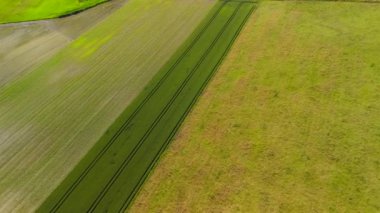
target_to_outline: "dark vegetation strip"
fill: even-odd
[[[236,32],[234,38],[230,42],[228,46],[225,50],[223,56],[219,60],[212,70],[212,71],[199,89],[196,95],[181,117],[178,121],[175,127],[170,134],[166,140],[164,144],[156,155],[151,162],[149,166],[145,171],[143,175],[140,179],[138,184],[134,188],[132,193],[128,196],[119,212],[124,212],[128,208],[138,192],[138,191],[150,173],[154,168],[160,157],[163,152],[168,146],[177,132],[180,126],[204,90],[214,75],[215,75],[216,71],[231,48],[234,42],[238,36],[248,19],[256,8],[256,7],[252,6],[252,7],[242,23],[240,24],[239,28]],[[248,3],[253,3],[252,1]],[[249,1],[244,1],[247,2]]]
[[[225,55],[253,8],[253,4],[249,3],[221,3],[205,26],[182,54],[176,54],[173,60],[159,73],[148,87],[115,123],[104,136],[86,156],[82,161],[41,207],[40,212],[72,211],[76,212],[115,211],[124,210],[128,206],[154,164],[173,136],[176,130]],[[176,67],[175,72],[169,67]],[[204,46],[210,47],[205,50]]]
[[[131,154],[125,160],[122,165],[117,171],[105,187],[91,206],[88,212],[92,212],[97,206],[105,194],[114,183],[115,181],[131,160],[144,142],[164,116],[182,91],[199,67],[206,58],[211,50],[219,39],[225,30],[228,25],[235,16],[239,9],[241,5],[240,3],[239,6],[225,24],[222,29],[218,34],[218,35],[202,56],[200,60],[197,64],[192,70],[185,80],[177,90],[175,94],[165,106],[158,116],[151,125],[147,131],[134,148]]]

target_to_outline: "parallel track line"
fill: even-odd
[[[126,167],[137,152],[143,143],[168,110],[172,104],[176,99],[188,82],[212,49],[221,36],[224,31],[231,21],[235,16],[240,8],[242,4],[241,2],[237,7],[234,12],[224,26],[207,50],[200,60],[185,80],[181,85],[169,102],[161,112],[138,143],[134,148],[132,152],[124,161],[122,165],[112,177],[110,181],[108,182],[106,186],[98,196],[91,206],[87,212],[93,212],[102,199],[124,169]]]
[[[132,193],[128,197],[125,201],[123,205],[118,212],[124,212],[129,206],[138,192],[138,191],[148,176],[149,172],[153,169],[160,158],[163,152],[168,146],[177,132],[179,128],[190,111],[199,98],[210,81],[216,73],[216,71],[219,67],[229,51],[248,19],[251,15],[256,9],[256,6],[254,6],[247,15],[244,20],[239,27],[234,36],[231,40],[222,57],[218,61],[218,62],[214,67],[210,74],[206,80],[198,91],[196,96],[193,99],[191,103],[186,110],[177,123],[175,127],[171,132],[171,133],[166,140],[164,144],[151,162],[149,166],[145,171],[143,175],[140,179],[138,183],[134,188]],[[252,1],[248,3],[253,3]]]

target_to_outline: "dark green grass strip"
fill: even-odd
[[[93,212],[103,211],[117,212],[126,208],[151,169],[153,165],[172,137],[186,114],[228,50],[244,22],[252,10],[254,4],[238,2],[225,4],[223,9],[216,10],[218,15],[213,17],[210,25],[205,24],[207,32],[203,33],[185,54],[186,56],[177,55],[174,60],[161,71],[147,88],[115,123],[74,170],[41,207],[38,212],[58,211],[63,212],[82,212],[86,211]],[[172,63],[177,64],[175,70],[167,75]],[[126,125],[124,120],[129,120]],[[138,108],[138,113],[134,114]],[[144,103],[140,109],[141,103]]]
[[[171,99],[165,106],[165,107],[160,114],[149,128],[148,130],[140,140],[137,145],[133,150],[131,155],[124,161],[122,166],[118,169],[117,173],[113,176],[111,180],[103,190],[99,196],[91,206],[88,212],[92,212],[98,205],[108,191],[111,186],[112,186],[131,160],[134,157],[148,137],[149,137],[151,133],[161,120],[162,118],[172,105],[179,95],[183,90],[191,78],[195,73],[198,69],[202,62],[204,61],[223,33],[225,29],[230,23],[233,18],[234,18],[240,7],[240,5],[235,11],[233,15],[232,15],[218,35],[203,55],[201,59],[198,63],[192,70],[185,80],[183,84],[179,87],[175,94]]]
[[[191,103],[178,121],[175,127],[170,134],[166,140],[164,144],[156,155],[151,162],[149,166],[145,171],[143,175],[140,179],[138,184],[134,188],[132,193],[128,197],[125,201],[120,211],[121,212],[126,211],[136,196],[139,190],[150,173],[154,168],[159,160],[161,156],[164,151],[168,146],[177,132],[180,126],[204,90],[214,75],[215,75],[216,71],[227,54],[231,48],[233,43],[236,39],[250,16],[257,7],[253,6],[252,7],[242,23],[240,24],[239,28],[236,32],[234,38],[230,42],[223,55],[218,62],[214,67],[204,83],[199,89],[196,95],[193,99]],[[248,2],[251,3],[253,2]]]
[[[221,31],[218,34],[218,35],[202,56],[201,60],[197,64],[192,70],[180,87],[178,89],[175,94],[165,106],[159,115],[154,121],[148,130],[140,140],[137,145],[133,150],[131,154],[125,160],[122,165],[108,183],[91,206],[88,212],[93,212],[103,198],[110,188],[112,186],[131,160],[135,155],[143,144],[145,140],[146,140],[165,114],[169,109],[187,84],[191,78],[195,73],[201,64],[206,58],[227,27],[235,16],[239,9],[241,5],[239,6],[225,24]]]

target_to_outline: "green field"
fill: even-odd
[[[126,209],[154,164],[173,136],[192,105],[214,72],[238,34],[245,21],[249,16],[254,8],[254,3],[234,1],[225,3],[219,2],[214,10],[199,28],[180,50],[173,56],[171,61],[163,67],[152,82],[145,88],[143,92],[113,125],[70,175],[50,197],[38,211],[42,212],[67,212],[71,211],[78,212],[94,211],[101,212],[118,212]]]
[[[0,3],[1,12],[0,10],[0,23],[9,23],[25,21],[37,20],[58,17],[80,11],[98,4],[108,0],[2,0]]]
[[[160,69],[186,40],[214,6],[215,2],[199,0],[190,1],[174,0],[130,0],[124,6],[102,21],[92,27],[42,64],[0,88],[0,212],[29,212],[36,209],[93,146]],[[0,72],[6,71],[1,67]]]
[[[141,191],[130,212],[380,212],[380,206],[380,48],[380,4],[329,2],[262,2],[241,33],[228,56],[185,122],[178,135]]]
[[[380,0],[305,1],[289,0],[266,0],[254,2],[249,0],[115,0],[66,18],[53,19],[89,8],[108,0],[6,0],[0,2],[0,104],[0,212],[289,212],[380,212]],[[37,22],[14,23],[41,19],[51,19]]]

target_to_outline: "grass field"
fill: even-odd
[[[71,211],[78,212],[116,212],[125,211],[157,159],[163,151],[202,89],[221,61],[254,7],[252,3],[234,1],[225,3],[219,2],[213,11],[193,36],[161,71],[143,92],[109,130],[105,136],[100,140],[79,165],[42,206],[38,211],[42,212],[67,212]]]
[[[36,20],[49,18],[53,18],[80,11],[93,6],[100,3],[107,1],[108,0],[2,0],[0,3],[1,12],[0,13],[0,23],[8,23],[24,21]]]
[[[35,210],[41,203],[56,187],[104,133],[107,129],[125,109],[193,31],[208,13],[215,3],[214,1],[195,0],[191,1],[173,0],[130,0],[127,4],[92,28],[37,68],[0,89],[0,212],[25,212]]]
[[[131,212],[380,212],[380,206],[380,50],[380,4],[326,2],[262,2],[243,30],[227,58],[195,108],[185,120],[184,126],[144,186],[131,208]]]

